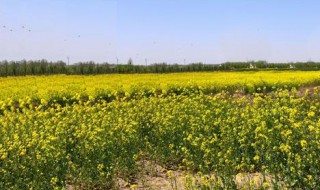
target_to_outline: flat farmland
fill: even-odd
[[[262,72],[229,72],[157,74],[119,74],[80,76],[76,75],[34,76],[0,78],[0,189],[102,189],[117,189],[121,188],[142,189],[154,188],[147,181],[161,175],[168,183],[168,189],[239,189],[243,188],[320,189],[320,121],[319,117],[320,103],[320,71],[264,71]],[[239,181],[240,176],[247,176],[247,185]]]

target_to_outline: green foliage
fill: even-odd
[[[66,63],[61,61],[55,62],[49,62],[45,60],[33,61],[28,61],[24,60],[20,61],[4,61],[0,62],[0,76],[13,76],[36,75],[68,74],[77,75],[105,74],[114,73],[162,73],[185,72],[214,71],[236,71],[265,70],[269,69],[276,70],[320,70],[320,63],[312,62],[307,62],[303,63],[299,62],[295,63],[268,63],[264,61],[240,62],[228,62],[221,64],[212,64],[194,63],[186,65],[159,63],[155,63],[148,66],[142,65],[133,65],[132,59],[130,58],[127,64],[122,64],[96,63],[91,61],[87,62],[79,62],[68,66]]]

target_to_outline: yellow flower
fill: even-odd
[[[308,117],[312,117],[315,116],[315,112],[311,111],[312,112],[308,112]]]
[[[315,130],[315,127],[311,125],[308,126],[309,131],[311,131],[311,132]]]
[[[20,152],[20,156],[24,156],[26,153],[26,149],[22,149]]]
[[[57,177],[53,177],[53,179],[52,177],[50,182],[52,186],[55,186],[57,184],[58,180],[58,178]]]
[[[130,186],[130,189],[134,189],[138,187],[136,186],[138,185],[134,184]]]
[[[300,146],[301,145],[303,149],[305,149],[307,145],[307,141],[305,140],[301,140],[300,142]]]
[[[5,160],[7,157],[8,153],[7,152],[3,152],[5,153],[2,153],[1,158],[1,160]]]
[[[270,183],[266,182],[265,181],[262,185],[262,187],[266,189],[269,188],[270,188]]]
[[[282,144],[280,146],[280,151],[282,152],[286,152],[287,154],[290,150],[292,148],[288,145]]]
[[[255,155],[253,159],[256,161],[259,161],[260,159],[260,158],[257,154],[256,157]]]
[[[97,171],[102,171],[103,167],[104,169],[104,164],[98,164],[97,169],[99,170]]]

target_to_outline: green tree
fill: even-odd
[[[131,66],[132,64],[133,66],[133,62],[131,58],[130,57],[127,64]]]

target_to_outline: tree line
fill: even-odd
[[[131,58],[127,64],[116,64],[88,62],[81,62],[69,65],[62,61],[53,62],[42,59],[44,60],[33,60],[25,61],[27,60],[15,61],[0,61],[0,76],[13,76],[36,75],[49,75],[56,74],[79,75],[101,74],[124,73],[163,73],[184,72],[219,71],[235,71],[258,70],[320,70],[320,62],[306,62],[284,63],[269,63],[265,61],[237,62],[228,62],[220,64],[212,64],[194,63],[185,65],[179,64],[175,64],[157,63],[149,65],[133,65]]]

